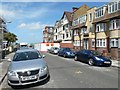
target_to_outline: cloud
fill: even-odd
[[[49,25],[47,24],[41,24],[40,22],[36,22],[34,23],[22,23],[17,26],[19,29],[28,30],[43,30],[46,25]],[[50,24],[50,26],[51,26],[51,25]]]
[[[42,18],[43,18],[43,16],[47,15],[45,14],[50,12],[53,10],[50,9],[53,4],[49,4],[48,6],[48,4],[46,5],[40,6],[42,5],[33,7],[31,2],[26,3],[28,2],[23,2],[21,3],[5,3],[1,4],[0,12],[0,16],[2,16],[7,19],[10,20],[8,19],[13,20],[20,20],[29,19],[33,19],[37,17]]]

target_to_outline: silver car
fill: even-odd
[[[38,53],[40,52],[34,49],[25,49],[23,50],[18,50],[15,54],[12,61],[11,62],[8,68],[7,75],[7,80],[9,85],[12,86],[21,85],[25,85],[39,82],[44,80],[48,78],[49,76],[49,71],[47,63],[42,59],[46,56],[44,54],[42,57],[40,53]]]

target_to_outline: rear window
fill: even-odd
[[[13,60],[13,61],[17,61],[30,60],[41,58],[42,58],[42,57],[39,52],[34,52],[36,51],[31,52],[33,51],[29,51],[27,52],[20,52],[15,54]]]

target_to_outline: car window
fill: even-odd
[[[39,52],[19,52],[21,53],[16,53],[13,59],[13,61],[19,61],[26,60],[30,60],[35,59],[42,58]]]
[[[97,56],[98,55],[102,54],[101,53],[97,51],[91,51],[92,54]]]

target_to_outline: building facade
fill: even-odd
[[[43,42],[54,42],[54,27],[52,26],[46,26],[43,32]]]
[[[61,20],[57,20],[59,21],[56,21],[54,28],[54,42],[59,43],[63,42],[62,41],[62,32],[63,28],[62,25]]]
[[[95,29],[94,27],[95,31],[95,49],[105,53],[109,53],[111,58],[114,59],[118,59],[119,61],[120,57],[120,1],[116,2],[118,1],[114,2],[112,2],[107,4],[107,5],[102,6],[96,9],[95,14],[95,15],[94,24],[93,22]]]
[[[64,47],[73,48],[72,37],[72,32],[71,28],[72,24],[72,12],[68,12],[66,10],[63,14],[62,19],[61,17],[61,21],[62,27],[61,25],[62,29],[62,42],[60,44],[61,47]]]
[[[86,20],[87,22],[87,10],[90,8],[86,5],[84,5],[79,8],[75,10],[74,9],[73,16],[72,28],[73,32],[73,46],[75,47],[72,47],[76,50],[83,49],[83,33],[86,32],[87,34],[86,30],[87,32]],[[88,48],[88,46],[85,47]]]
[[[117,2],[111,2],[99,7],[95,7],[89,8],[89,6],[85,5],[83,5],[80,7],[79,8],[73,7],[73,11],[71,12],[64,12],[61,19],[57,21],[56,22],[54,28],[54,42],[60,43],[60,47],[67,47],[71,48],[75,50],[88,49],[93,50],[97,50],[103,53],[104,55],[109,56],[113,59],[115,59],[120,60],[120,1],[115,1]]]

